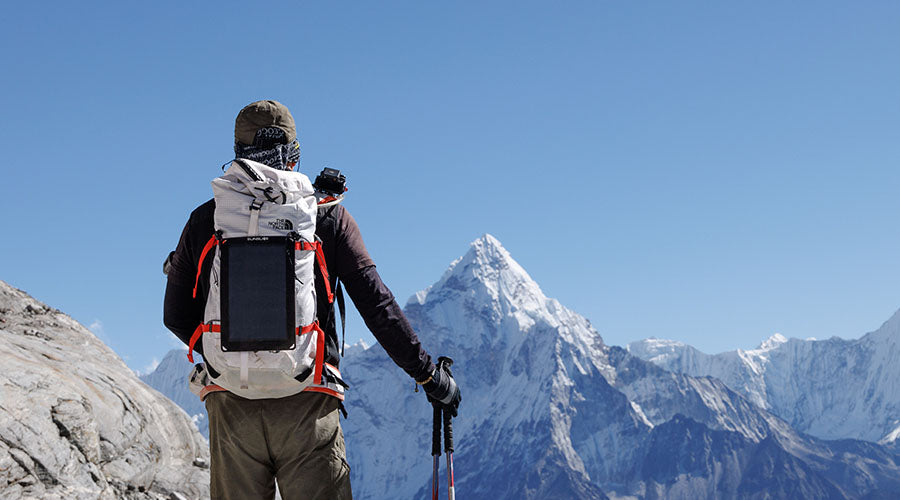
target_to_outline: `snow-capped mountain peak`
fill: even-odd
[[[770,337],[766,340],[761,343],[757,349],[759,351],[766,351],[774,349],[787,342],[789,340],[780,333],[775,333]]]
[[[553,299],[547,298],[536,283],[494,236],[486,234],[471,243],[468,252],[453,262],[439,280],[426,289],[415,294],[407,304],[407,312],[417,317],[423,312],[422,319],[428,322],[427,328],[449,332],[447,338],[453,339],[453,343],[460,347],[481,349],[488,345],[517,345],[533,332],[556,332],[562,335],[576,335],[584,345],[600,341],[599,336],[584,319],[570,312]],[[574,329],[563,326],[581,322],[583,327]]]
[[[409,301],[424,305],[428,301],[438,299],[433,292],[440,291],[440,297],[456,292],[474,296],[480,300],[516,302],[519,307],[529,302],[536,305],[546,299],[539,286],[517,262],[496,238],[489,234],[485,234],[471,243],[467,253],[453,262],[438,281],[428,288],[415,294]]]
[[[606,498],[600,487],[620,498],[706,498],[766,496],[773,498],[843,498],[827,494],[836,488],[788,449],[804,455],[817,454],[810,461],[828,462],[836,451],[800,436],[782,422],[713,379],[674,374],[643,361],[619,348],[606,345],[588,320],[544,295],[538,286],[493,236],[485,235],[473,242],[464,256],[454,261],[434,285],[412,297],[404,311],[429,353],[454,358],[453,372],[463,394],[456,430],[458,463],[467,465],[457,469],[458,492],[472,498]],[[427,495],[428,464],[422,460],[422,442],[411,443],[399,436],[395,429],[420,429],[427,437],[432,410],[379,348],[349,354],[341,368],[352,387],[345,403],[352,417],[345,424],[350,462],[354,464],[355,493],[362,500],[386,498],[417,498]],[[773,457],[794,462],[801,471],[781,474],[777,485],[766,467],[757,468],[753,459],[767,464]],[[684,344],[656,341],[644,350],[675,355]],[[708,464],[709,469],[684,470],[683,463]],[[775,335],[768,344],[779,345],[787,339]],[[737,485],[743,476],[757,483]],[[407,466],[396,468],[400,456]],[[698,364],[707,355],[697,352]]]

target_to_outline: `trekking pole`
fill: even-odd
[[[453,444],[452,415],[450,409],[444,409],[443,415],[444,450],[446,454],[448,481],[448,500],[455,500],[455,487],[453,469]],[[450,369],[453,363],[453,359],[443,356],[438,358],[438,369],[445,369],[448,374],[452,377]]]
[[[455,500],[455,490],[453,466],[453,436],[451,415],[449,411],[443,411],[444,448],[446,455],[448,479],[448,500]]]
[[[433,466],[432,500],[439,500],[439,461],[441,453],[441,413],[440,403],[436,401],[433,404],[433,437],[432,444]]]

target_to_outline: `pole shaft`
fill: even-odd
[[[432,495],[432,500],[439,500],[439,457],[437,456],[433,458],[433,472]]]
[[[453,464],[453,454],[451,450],[446,453],[447,460],[448,476],[448,500],[455,500],[455,484]]]
[[[439,462],[441,451],[441,417],[442,411],[436,402],[433,407],[433,426],[432,441],[433,471],[432,500],[439,500]]]
[[[443,411],[444,450],[446,455],[448,480],[448,496],[449,500],[455,500],[455,488],[453,470],[453,464],[452,457],[454,448],[453,441],[452,416],[449,411]]]

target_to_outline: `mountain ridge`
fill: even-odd
[[[900,437],[900,390],[891,384],[900,374],[900,309],[876,330],[850,340],[833,337],[825,340],[786,338],[780,335],[771,337],[756,349],[730,351],[709,355],[681,342],[656,339],[647,339],[630,343],[627,348],[633,354],[669,370],[696,376],[712,376],[718,378],[756,404],[782,417],[800,430],[824,439],[852,438],[888,444]]]
[[[598,498],[602,495],[653,498],[705,498],[742,494],[770,494],[777,497],[799,492],[835,498],[852,498],[890,487],[899,472],[890,454],[883,455],[879,480],[860,488],[865,472],[835,459],[834,444],[807,438],[717,380],[672,373],[629,354],[625,349],[605,345],[601,336],[586,319],[547,297],[495,238],[486,235],[474,241],[465,255],[453,263],[437,282],[409,300],[404,310],[425,345],[434,353],[448,354],[458,360],[453,371],[464,393],[458,427],[457,463],[469,465],[457,468],[457,491],[476,498],[535,498],[550,491],[550,483],[573,494],[569,498]],[[415,456],[428,453],[405,442],[393,427],[400,424],[398,410],[427,436],[430,410],[411,390],[384,355],[373,347],[346,361],[344,371],[356,391],[347,398],[352,417],[345,422],[351,463],[361,464],[353,475],[359,498],[413,498],[427,493],[427,463],[403,474],[353,442],[363,442],[403,463],[416,463]],[[689,457],[706,457],[718,465],[698,468],[699,477],[684,477],[683,470],[653,468],[654,438],[680,432]],[[714,433],[723,432],[740,450],[710,449],[686,437],[697,424]],[[773,482],[775,471],[764,467],[767,459],[793,464],[794,474]],[[844,469],[846,480],[828,476],[828,468]],[[366,477],[391,477],[384,485],[368,483]],[[508,477],[527,478],[526,486],[508,481]]]
[[[410,297],[404,311],[430,353],[451,356],[457,361],[452,370],[464,394],[459,417],[455,422],[457,491],[468,498],[517,499],[544,498],[694,498],[773,497],[855,498],[900,492],[900,468],[892,451],[876,444],[852,440],[826,441],[804,435],[716,378],[675,373],[637,357],[624,348],[606,345],[589,321],[545,294],[495,237],[485,235],[475,240],[464,255],[454,261],[435,283]],[[390,498],[420,498],[430,490],[431,407],[378,345],[350,347],[340,367],[351,387],[345,402],[350,417],[343,422],[355,497],[359,500]],[[759,348],[776,349],[784,343],[777,336]]]

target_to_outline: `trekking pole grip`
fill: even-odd
[[[450,372],[450,368],[453,364],[452,358],[445,356],[439,356],[437,366],[439,370],[444,366],[449,374]],[[452,377],[452,372],[451,375]]]
[[[433,403],[433,424],[432,447],[432,456],[436,457],[440,456],[441,452],[441,409],[438,403]]]
[[[454,452],[453,438],[452,421],[452,417],[449,411],[444,411],[443,414],[444,445],[444,452]]]

